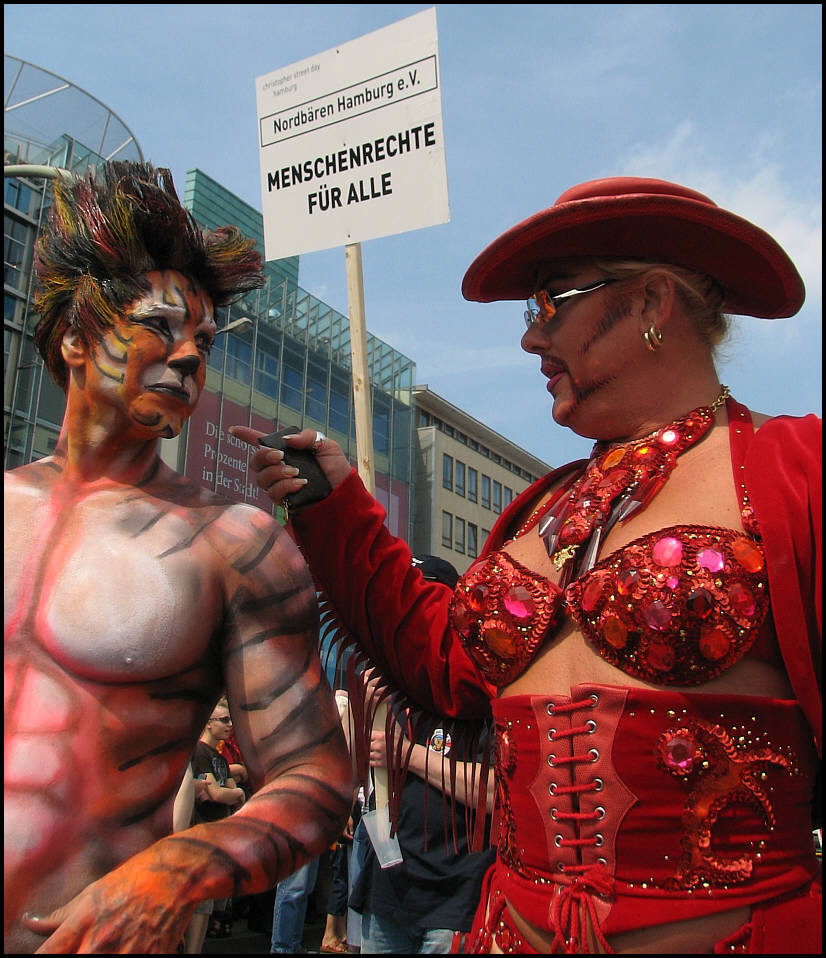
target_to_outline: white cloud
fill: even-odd
[[[720,155],[710,156],[706,144],[690,120],[679,124],[664,142],[635,147],[623,162],[625,168],[636,175],[648,175],[679,182],[705,193],[719,205],[748,219],[767,231],[781,244],[795,263],[807,287],[807,307],[820,306],[822,302],[822,210],[820,194],[810,195],[799,189],[797,181],[782,170],[777,162],[765,162],[762,144],[753,144],[751,152],[740,154],[738,163],[731,162]]]

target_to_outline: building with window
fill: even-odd
[[[266,286],[216,314],[218,326],[237,325],[217,338],[208,362],[206,387],[196,411],[178,438],[160,443],[161,455],[171,466],[196,481],[231,498],[274,509],[247,471],[247,448],[227,432],[231,425],[247,424],[268,432],[289,425],[319,429],[337,441],[355,464],[356,454],[349,319],[298,286],[298,256],[265,264]],[[88,168],[116,159],[143,160],[136,138],[111,109],[67,81],[33,65],[5,55],[4,206],[4,463],[7,470],[53,453],[66,407],[63,393],[49,378],[31,340],[37,318],[32,305],[32,258],[40,224],[51,199],[51,176],[62,169],[81,176]],[[369,333],[367,339],[376,495],[388,513],[387,528],[410,543],[413,551],[442,556],[463,572],[476,555],[499,513],[522,488],[551,468],[424,387],[415,387],[415,362]],[[196,168],[176,187],[198,224],[210,228],[235,223],[263,249],[263,215]]]
[[[425,386],[415,386],[413,392],[416,411],[416,491],[411,546],[414,553],[434,554],[451,562],[461,574],[465,571],[478,554],[493,525],[504,508],[533,481],[550,471],[551,466],[533,456],[451,404]]]
[[[227,433],[229,425],[248,424],[268,432],[290,425],[319,429],[337,440],[353,462],[356,458],[349,319],[298,286],[298,256],[265,264],[266,286],[216,314],[217,326],[247,320],[218,338],[209,358],[206,387],[198,407],[179,438],[161,443],[161,455],[169,464],[191,478],[234,499],[273,508],[248,475],[246,447]],[[63,392],[51,382],[33,346],[32,333],[37,319],[31,303],[31,265],[39,225],[52,195],[49,175],[5,175],[4,340],[4,468],[11,468],[53,453],[65,408]],[[64,79],[6,55],[4,166],[53,167],[81,175],[91,166],[115,159],[142,160],[141,151],[133,136],[112,111]],[[412,391],[415,363],[368,333],[367,347],[372,415],[376,495],[388,512],[388,528],[409,540],[413,475],[413,436]],[[188,172],[181,199],[199,224],[210,228],[234,222],[263,249],[262,215],[198,169]],[[91,147],[71,134],[74,127],[88,135],[93,119],[101,130]]]

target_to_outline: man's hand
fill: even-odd
[[[296,493],[307,481],[297,478],[297,470],[284,462],[283,451],[258,445],[258,439],[266,433],[244,426],[233,426],[228,430],[231,434],[254,447],[256,451],[249,460],[250,467],[255,474],[256,482],[272,501],[279,505],[286,497]],[[317,434],[315,430],[306,429],[283,438],[290,447],[297,449],[314,449],[318,463],[333,489],[350,474],[352,468],[337,442],[326,437],[315,449]]]
[[[134,857],[89,886],[65,905],[44,916],[25,915],[22,922],[35,933],[48,936],[36,953],[97,954],[129,953],[140,954],[174,954],[189,923],[197,899],[187,900],[184,893],[196,884],[195,863],[185,867],[176,867],[170,854],[157,855],[157,845]]]

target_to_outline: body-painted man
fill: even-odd
[[[55,454],[5,474],[5,952],[173,952],[198,901],[262,892],[331,845],[348,819],[352,772],[333,698],[317,655],[318,613],[311,579],[297,548],[271,516],[254,507],[231,503],[172,471],[158,456],[159,439],[177,436],[204,388],[206,358],[217,330],[213,310],[262,283],[260,256],[234,227],[201,233],[179,202],[168,174],[143,164],[114,164],[81,182],[57,185],[51,217],[38,249],[39,315],[35,339],[50,372],[68,394],[65,417]],[[255,794],[230,818],[170,834],[174,797],[198,737],[224,689]]]

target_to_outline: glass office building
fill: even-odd
[[[356,447],[348,318],[298,286],[298,256],[266,264],[266,285],[216,315],[219,328],[238,320],[246,320],[218,338],[209,358],[206,390],[191,420],[177,439],[161,443],[162,458],[189,477],[233,499],[272,508],[248,475],[246,448],[227,432],[230,425],[247,424],[268,431],[290,425],[320,429],[338,441],[355,463]],[[31,263],[35,240],[51,191],[49,177],[22,175],[5,176],[4,233],[4,468],[12,468],[53,452],[63,416],[64,395],[50,380],[31,342],[36,316],[31,305]],[[82,173],[90,166],[115,159],[143,159],[134,137],[112,111],[65,80],[6,55],[4,165],[48,166]],[[410,541],[414,434],[412,406],[415,363],[380,340],[368,334],[367,347],[377,497],[387,509],[390,530]],[[198,169],[188,172],[181,198],[198,223],[209,228],[234,222],[263,249],[262,215]]]

